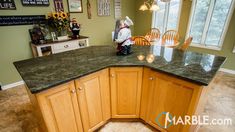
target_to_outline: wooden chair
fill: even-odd
[[[157,28],[152,28],[150,32],[148,32],[145,36],[146,39],[150,41],[150,42],[155,40],[159,38],[160,38],[160,30]]]
[[[135,36],[131,38],[132,40],[133,42],[134,40],[134,45],[138,45],[142,46],[147,45],[151,45],[151,43],[143,36]]]
[[[191,43],[193,39],[194,38],[190,37],[185,40],[186,41],[182,44],[183,45],[178,48],[179,49],[185,51],[189,46]]]
[[[163,34],[162,39],[169,40],[177,40],[178,42],[179,38],[179,33],[177,31],[173,30],[169,30],[167,31]]]

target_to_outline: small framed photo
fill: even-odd
[[[82,0],[68,0],[68,9],[70,13],[82,13],[83,11],[82,4]]]

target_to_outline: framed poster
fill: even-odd
[[[82,0],[68,0],[68,9],[70,13],[82,13],[83,11],[82,4]]]
[[[16,8],[14,0],[0,0],[0,10],[16,10]]]
[[[19,15],[21,16],[17,15],[19,16],[0,16],[0,26],[7,26],[22,25],[26,25],[41,24],[45,24],[46,20],[46,16],[44,15]]]
[[[120,19],[122,14],[121,13],[121,0],[115,0],[114,3],[115,1],[114,6],[114,11],[115,9],[114,13],[115,19]]]
[[[54,0],[54,4],[55,10],[56,12],[60,12],[60,11],[64,12],[63,1],[61,0]]]
[[[49,6],[49,0],[20,0],[22,1],[22,5],[25,6]]]
[[[110,16],[110,0],[97,0],[98,6],[97,10],[98,8],[98,16]]]

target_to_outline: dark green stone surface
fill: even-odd
[[[213,78],[220,67],[224,62],[226,58],[224,57],[216,56],[208,54],[204,54],[193,52],[183,52],[179,50],[170,48],[166,48],[157,46],[133,46],[133,54],[126,56],[115,56],[116,48],[113,46],[94,46],[86,48],[66,52],[43,57],[36,58],[15,62],[14,64],[21,76],[32,93],[37,93],[44,90],[49,89],[50,87],[58,85],[83,76],[108,67],[133,66],[145,66],[157,71],[167,73],[186,80],[192,82],[196,83],[200,85],[208,85]],[[154,54],[155,59],[152,63],[148,63],[145,58],[143,61],[139,61],[137,57],[140,53],[146,56],[149,54]]]

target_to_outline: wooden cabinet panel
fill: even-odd
[[[73,132],[82,132],[83,130],[81,122],[80,113],[78,105],[76,92],[73,80],[72,82],[57,86],[46,91],[40,93],[36,95],[37,98],[39,103],[38,103],[42,112],[47,128],[49,132],[64,132],[68,131]]]
[[[151,96],[149,102],[150,100],[150,104],[148,107],[147,118],[147,122],[151,125],[160,130],[164,131],[166,130],[170,132],[176,132],[189,131],[187,130],[187,126],[180,125],[170,126],[169,128],[165,129],[161,128],[165,125],[165,115],[163,114],[160,118],[156,119],[158,115],[164,112],[169,112],[172,116],[179,117],[179,116],[183,117],[186,115],[192,115],[194,112],[197,105],[197,103],[201,93],[201,89],[200,86],[172,77],[171,77],[167,75],[155,72],[153,77],[152,84],[150,87],[149,95]],[[155,121],[158,120],[158,123]]]
[[[93,131],[102,125],[111,117],[110,112],[110,93],[109,86],[108,71],[107,69],[99,72],[94,73],[80,79],[76,80],[76,88],[79,90],[78,95],[79,105],[80,107],[84,131]]]
[[[150,93],[152,92],[151,89],[151,85],[153,85],[151,79],[154,79],[152,78],[153,76],[152,74],[154,73],[148,68],[144,68],[143,71],[143,77],[141,97],[141,101],[140,114],[140,118],[147,122],[147,114],[150,101]]]
[[[142,77],[142,68],[132,67],[124,67],[122,68],[112,68],[110,69],[111,79],[110,77],[111,83],[111,91],[112,109],[112,118],[139,118],[140,104],[141,93]]]

